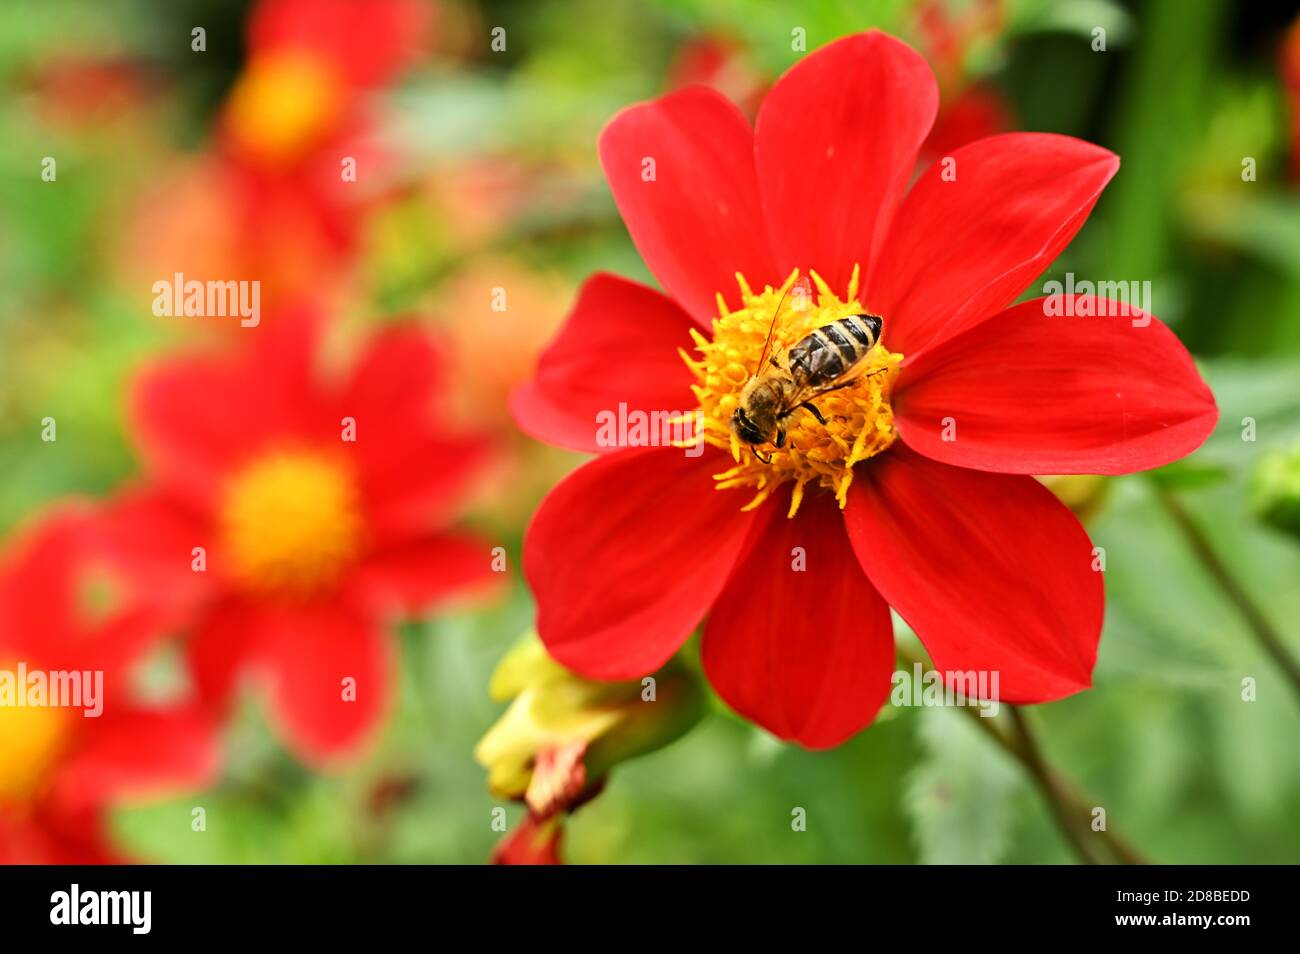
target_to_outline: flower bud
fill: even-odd
[[[616,763],[659,749],[686,733],[703,712],[704,695],[695,675],[674,659],[653,675],[641,680],[602,682],[579,677],[551,659],[534,633],[529,633],[503,657],[492,676],[488,691],[495,700],[512,699],[510,706],[478,743],[474,756],[488,771],[488,788],[498,797],[525,801],[542,816],[572,807],[589,797]]]
[[[524,820],[503,839],[492,852],[491,863],[499,865],[558,865],[562,863],[558,854],[563,834],[563,823],[561,815],[540,820],[531,813],[525,816]]]
[[[1081,520],[1087,520],[1096,514],[1103,504],[1108,493],[1109,485],[1106,477],[1095,475],[1044,475],[1037,478]]]
[[[525,802],[528,811],[522,823],[497,846],[492,861],[508,864],[557,864],[563,818],[599,793],[612,766],[667,745],[685,733],[703,714],[705,695],[695,674],[674,659],[653,675],[640,680],[602,682],[579,677],[551,659],[535,634],[530,632],[503,657],[493,674],[488,690],[495,700],[512,700],[506,711],[477,744],[474,757],[488,770],[488,788],[498,797]]]
[[[1300,537],[1300,443],[1288,449],[1272,452],[1262,459],[1252,474],[1249,491],[1251,509],[1262,521],[1282,531]]]

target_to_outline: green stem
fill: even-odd
[[[1156,484],[1156,497],[1185,539],[1194,555],[1230,602],[1236,607],[1254,638],[1287,677],[1298,699],[1300,699],[1300,666],[1288,650],[1280,634],[1214,549],[1206,535],[1179,499],[1170,491]]]
[[[1008,706],[1014,735],[1023,754],[1021,762],[1039,781],[1040,787],[1055,792],[1054,804],[1059,812],[1059,823],[1082,838],[1098,837],[1116,859],[1125,864],[1136,865],[1149,864],[1148,860],[1108,824],[1106,829],[1097,832],[1092,829],[1091,822],[1094,800],[1050,768],[1042,755],[1042,751],[1023,710],[1015,706]],[[1072,822],[1077,819],[1079,828]]]
[[[1105,845],[1113,859],[1125,864],[1145,864],[1149,863],[1131,844],[1110,826],[1099,832],[1091,828],[1091,807],[1096,803],[1072,782],[1048,764],[1032,729],[1022,712],[1016,706],[1006,705],[1010,720],[983,716],[976,705],[968,705],[961,708],[987,736],[1020,763],[1042,795],[1056,826],[1079,860],[1087,864],[1097,864],[1108,860],[1094,851],[1094,842]],[[908,668],[920,663],[927,671],[929,666],[905,647],[897,646],[897,655]]]
[[[1010,736],[1012,743],[1010,749],[1039,788],[1058,828],[1074,850],[1086,864],[1096,864],[1101,862],[1074,822],[1074,818],[1085,819],[1088,812],[1079,813],[1077,802],[1059,776],[1048,767],[1042,756],[1041,751],[1018,708],[1008,705],[1011,729]]]

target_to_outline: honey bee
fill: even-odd
[[[736,435],[749,445],[756,458],[770,464],[771,456],[764,457],[757,448],[769,443],[780,449],[786,443],[786,421],[799,409],[807,410],[824,426],[827,420],[812,401],[821,395],[852,385],[860,379],[852,372],[878,343],[883,327],[883,317],[870,314],[858,314],[841,318],[815,329],[788,349],[785,367],[770,351],[782,311],[793,287],[799,287],[806,301],[812,290],[807,278],[801,278],[782,297],[774,314],[765,345],[754,373],[741,393],[740,402],[732,417],[731,426]]]

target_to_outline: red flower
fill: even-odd
[[[349,374],[336,381],[318,369],[317,320],[301,311],[260,327],[248,348],[231,356],[170,359],[141,376],[133,401],[134,430],[154,483],[120,498],[106,524],[112,554],[158,594],[198,613],[188,652],[198,685],[208,698],[225,701],[245,671],[261,677],[282,730],[297,753],[318,763],[351,750],[379,720],[391,693],[393,646],[382,625],[395,612],[425,609],[492,576],[489,545],[443,528],[487,454],[483,440],[444,434],[434,404],[438,375],[435,352],[416,329],[395,327],[372,341]]]
[[[181,167],[148,196],[139,214],[134,245],[145,249],[153,270],[185,271],[198,280],[239,277],[262,282],[263,306],[279,306],[345,278],[367,214],[385,195],[395,162],[373,137],[372,98],[419,55],[429,32],[430,6],[413,0],[264,0],[253,9],[248,26],[248,58],[223,107],[212,153]]]
[[[923,145],[918,160],[918,166],[922,167],[950,155],[961,146],[1000,133],[1013,127],[1010,106],[995,88],[974,84],[966,87],[945,102],[927,139]]]
[[[698,409],[707,446],[698,458],[664,446],[606,451],[568,477],[542,504],[525,538],[524,569],[538,601],[538,632],[556,660],[593,679],[633,678],[662,666],[704,616],[702,663],[713,686],[735,709],[778,735],[813,748],[835,745],[869,723],[889,692],[893,660],[891,606],[914,627],[940,670],[998,670],[1003,700],[1042,703],[1089,686],[1103,614],[1103,587],[1085,530],[1031,474],[1125,473],[1166,464],[1196,449],[1213,428],[1218,410],[1185,349],[1164,325],[1140,312],[1119,318],[1049,317],[1041,300],[1010,304],[1069,242],[1118,168],[1118,157],[1094,145],[1059,135],[1023,133],[984,138],[957,151],[954,181],[933,165],[907,190],[914,160],[936,114],[937,87],[924,61],[905,44],[876,32],[844,38],[802,60],[774,85],[752,131],[733,105],[711,90],[685,90],[623,111],[602,132],[599,155],[636,247],[671,297],[608,274],[589,279],[566,325],[512,405],[521,427],[545,441],[599,453],[595,414],[627,404],[627,413]],[[788,442],[766,464],[744,451],[728,424],[755,366],[783,284],[796,268],[819,275],[820,299],[792,317],[785,345],[835,318],[865,310],[884,316],[882,339],[855,385],[818,399],[826,424],[801,411],[788,420]],[[1078,295],[1065,303],[1081,310],[1107,302]]]
[[[80,608],[77,589],[87,567],[83,517],[67,510],[50,517],[14,546],[0,567],[0,669],[11,693],[22,692],[25,700],[31,674],[102,672],[96,702],[83,694],[84,709],[50,705],[16,705],[16,699],[0,699],[0,863],[104,863],[118,860],[104,829],[105,808],[121,800],[162,793],[170,789],[201,786],[216,774],[217,752],[212,726],[197,707],[187,704],[147,707],[131,700],[127,671],[160,630],[158,614],[127,604],[96,620]]]
[[[736,102],[746,116],[752,118],[756,113],[772,77],[755,66],[751,49],[743,42],[721,33],[703,33],[687,39],[676,52],[669,67],[667,79],[668,88],[675,89],[697,84],[712,87]]]
[[[1001,0],[980,0],[957,10],[943,0],[926,0],[916,11],[916,32],[936,74],[942,95],[938,113],[918,157],[918,170],[948,155],[963,145],[1013,128],[1011,106],[995,87],[972,81],[967,64],[972,48],[995,41],[1002,32],[1005,13]]]
[[[302,174],[302,164],[359,125],[367,94],[392,82],[423,50],[429,29],[429,8],[412,0],[378,0],[364,5],[351,0],[265,0],[254,9],[248,27],[248,61],[226,104],[223,129],[232,155],[268,173]],[[338,182],[338,155],[333,155],[332,179]]]

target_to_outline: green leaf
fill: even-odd
[[[1007,850],[1013,823],[1012,799],[1024,784],[1023,776],[1003,752],[997,751],[965,714],[942,708],[927,708],[919,712],[919,738],[925,756],[909,777],[904,806],[912,820],[922,862],[933,864],[996,864]]]

